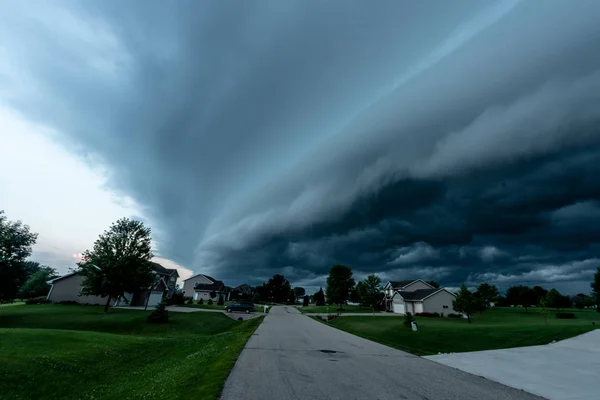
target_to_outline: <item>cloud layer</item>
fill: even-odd
[[[112,2],[76,2],[26,7],[3,3],[0,21],[0,79],[2,99],[28,116],[61,132],[61,143],[73,151],[93,154],[111,172],[110,189],[132,196],[155,227],[162,256],[195,270],[210,272],[230,283],[255,282],[282,271],[294,282],[313,288],[321,284],[332,263],[350,264],[359,276],[376,271],[386,278],[426,277],[450,285],[488,280],[504,286],[522,281],[552,285],[570,290],[583,290],[598,259],[600,223],[600,64],[598,15],[600,6],[595,0],[571,2],[549,0],[542,2],[497,1],[444,4],[386,1],[375,4],[339,2],[161,2],[135,6]]]

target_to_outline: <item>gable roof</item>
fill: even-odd
[[[73,272],[60,276],[51,280],[47,281],[48,284],[53,284],[57,281],[73,276],[77,274],[77,272]]]
[[[405,301],[421,301],[441,291],[445,291],[455,296],[455,294],[443,288],[435,288],[433,289],[420,289],[413,291],[396,291],[395,295],[396,294],[400,295]]]
[[[151,261],[149,261],[153,270],[158,273],[160,274],[169,275],[173,275],[173,272],[178,278],[179,276],[178,272],[176,269],[172,269],[166,268],[159,264],[155,262]]]
[[[199,283],[195,285],[194,286],[194,290],[197,291],[219,291],[223,289],[224,285],[222,281],[213,281],[213,283],[211,284],[205,284]]]
[[[184,280],[184,282],[191,279],[195,278],[199,276],[202,276],[208,279],[213,282],[215,282],[217,281],[213,278],[207,275],[200,273],[198,273]]]
[[[416,281],[416,279],[411,280],[394,281],[390,281],[392,288],[401,288],[406,286]]]

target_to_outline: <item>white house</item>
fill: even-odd
[[[183,289],[185,297],[191,297],[195,300],[204,299],[204,302],[211,298],[210,294],[214,292],[215,296],[214,300],[216,301],[220,295],[223,295],[224,302],[228,300],[229,293],[226,292],[224,283],[209,276],[202,274],[197,274],[185,280],[184,281]]]
[[[386,309],[395,313],[404,314],[408,312],[413,314],[426,312],[431,313],[438,313],[443,316],[451,313],[455,313],[452,303],[456,296],[451,292],[443,288],[436,288],[422,280],[412,280],[408,281],[389,281],[384,287]]]

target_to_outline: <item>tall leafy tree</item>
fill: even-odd
[[[130,293],[148,289],[151,285],[154,278],[150,260],[153,256],[151,250],[151,228],[146,228],[142,222],[124,218],[112,224],[110,228],[102,234],[95,242],[92,250],[86,250],[83,254],[82,260],[79,264],[78,272],[85,277],[82,286],[82,294],[108,297],[103,311],[108,312],[111,300],[123,296],[126,292]]]
[[[453,306],[454,310],[458,312],[466,315],[469,323],[471,323],[471,315],[480,310],[480,300],[470,291],[468,289],[465,284],[462,284],[459,292],[453,302]]]
[[[354,287],[355,282],[352,276],[352,271],[349,267],[342,265],[335,265],[330,269],[327,281],[326,295],[328,304],[337,304],[341,307],[347,302]]]
[[[322,288],[320,288],[313,296],[314,301],[316,306],[321,306],[325,305],[325,295]]]
[[[538,299],[535,291],[527,286],[519,285],[521,286],[514,286],[509,288],[506,293],[506,299],[509,304],[514,306],[519,305],[523,306],[526,310],[527,313],[528,307],[532,305],[536,305],[538,303]]]
[[[599,313],[600,311],[600,267],[598,267],[596,272],[591,283],[592,293],[596,303],[596,309]]]
[[[48,266],[40,266],[36,273],[35,271],[21,287],[19,291],[19,297],[24,298],[29,298],[45,296],[49,293],[50,286],[47,282],[59,276],[58,275],[56,270]]]
[[[275,303],[285,303],[290,301],[290,292],[292,292],[291,286],[288,280],[282,275],[276,274],[265,284],[262,290],[261,296],[265,296]]]
[[[486,308],[488,308],[490,303],[496,299],[499,295],[499,291],[497,287],[488,283],[481,283],[477,288],[477,292],[479,296],[483,301]]]
[[[7,301],[12,301],[27,278],[28,274],[25,259],[31,255],[32,247],[35,243],[37,238],[37,234],[31,232],[29,226],[25,225],[20,221],[9,221],[2,210],[0,210],[0,302]]]
[[[303,297],[306,293],[305,289],[302,287],[294,287],[293,289],[295,297]]]
[[[381,285],[381,279],[377,276],[372,274],[368,276],[365,280],[361,281],[357,286],[357,290],[359,294],[361,299],[361,303],[369,306],[374,310],[383,298],[383,289]]]

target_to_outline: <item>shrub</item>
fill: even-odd
[[[213,304],[213,300],[211,299],[209,299],[207,303],[208,305],[212,305]]]
[[[407,312],[404,317],[403,325],[406,327],[411,327],[411,323],[415,321],[414,317],[413,316],[410,312]]]
[[[197,302],[197,304],[202,305],[203,305],[204,301],[203,303],[203,298],[200,298]]]
[[[576,317],[574,313],[568,313],[565,312],[561,313],[556,313],[556,318],[561,319],[575,319]]]
[[[165,307],[167,303],[163,301],[156,306],[155,310],[150,313],[147,318],[147,322],[152,323],[167,323],[168,321],[168,312]]]
[[[440,317],[440,314],[436,312],[430,313],[432,312],[419,312],[421,313],[417,313],[414,315],[421,317],[429,317],[433,318],[436,317]]]
[[[51,303],[51,301],[46,299],[46,297],[37,297],[35,298],[27,299],[25,303],[28,305],[43,304]]]
[[[66,305],[77,305],[81,304],[76,301],[70,300],[63,300],[65,301],[60,301],[55,304]]]
[[[184,295],[183,291],[176,291],[176,292],[172,294],[170,298],[167,299],[167,304],[170,305],[180,305],[185,303],[187,299]]]
[[[450,318],[462,318],[462,315],[460,314],[453,313],[449,313],[447,317]]]
[[[186,303],[187,304],[193,304],[193,300],[191,298],[187,300]]]

